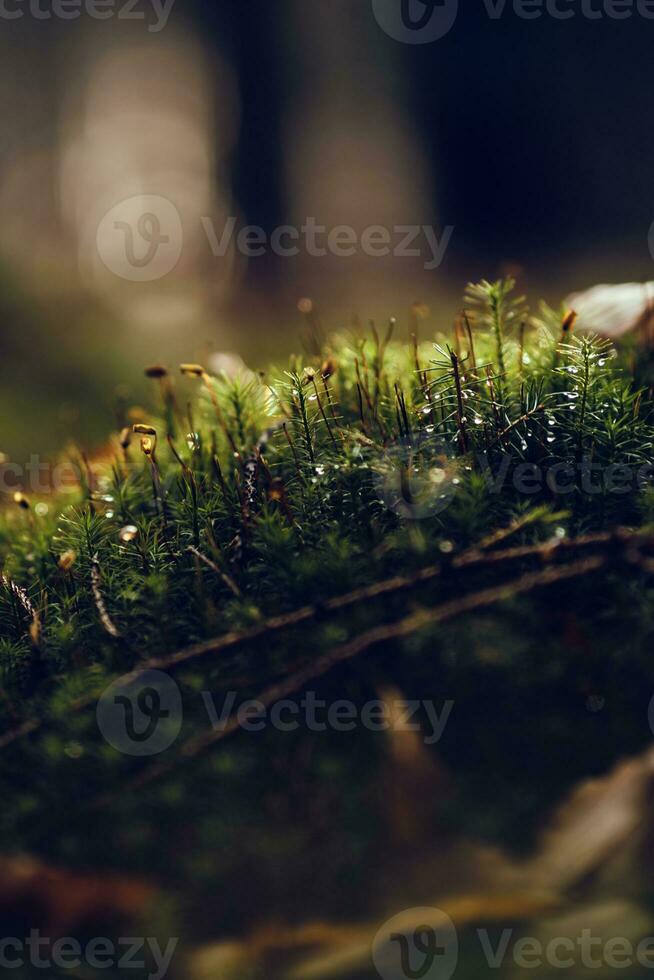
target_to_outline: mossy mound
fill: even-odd
[[[471,287],[455,337],[397,339],[398,326],[357,338],[335,338],[278,373],[210,377],[200,365],[185,365],[181,390],[162,367],[148,369],[162,392],[159,412],[128,419],[98,461],[79,460],[80,486],[73,497],[25,492],[0,514],[4,577],[0,589],[3,836],[9,851],[25,850],[65,865],[131,869],[168,881],[183,895],[190,933],[230,932],[272,905],[280,915],[351,914],[368,909],[379,856],[397,845],[398,809],[391,801],[388,734],[360,722],[363,706],[392,690],[422,705],[416,715],[431,733],[423,703],[454,704],[440,739],[424,748],[432,763],[447,769],[453,787],[445,794],[439,781],[399,784],[406,811],[426,814],[408,835],[419,848],[437,825],[521,848],[575,779],[598,772],[649,741],[648,704],[654,689],[650,466],[654,421],[646,351],[618,351],[600,338],[574,336],[572,316],[545,308],[532,317],[503,281]],[[141,707],[147,720],[157,696],[152,670],[169,675],[183,706],[169,717],[171,743],[156,755],[121,750],[98,722],[97,700],[122,675],[149,685]],[[305,700],[308,692],[328,705],[345,699],[355,706],[355,730],[317,729],[303,721],[290,732],[270,723],[249,732],[237,707],[253,697],[270,709],[281,699]],[[233,691],[224,728],[211,727],[206,692],[219,712]]]

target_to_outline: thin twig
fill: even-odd
[[[106,605],[101,589],[101,568],[97,554],[91,559],[91,588],[93,597],[101,623],[106,632],[114,638],[119,638],[120,634],[110,617],[107,610]]]
[[[538,406],[514,421],[499,434],[495,440],[488,445],[487,449],[491,449],[500,442],[502,442],[517,426],[530,420],[535,415],[544,411],[545,405],[540,403]]]
[[[481,540],[477,546],[479,550],[487,550],[503,542],[521,530],[535,521],[534,511],[528,511],[527,513],[517,518],[507,526],[489,534]],[[606,532],[601,535],[603,541],[609,540],[611,536],[611,532]],[[589,541],[589,535],[582,539],[577,540]]]
[[[309,683],[323,676],[335,667],[360,655],[383,643],[402,640],[426,628],[445,623],[467,613],[477,611],[537,590],[596,572],[607,564],[608,557],[599,555],[588,557],[564,566],[551,567],[544,570],[529,573],[503,584],[452,600],[431,609],[421,609],[396,622],[375,627],[341,645],[277,683],[264,690],[254,699],[265,708],[296,693]],[[159,762],[148,767],[127,784],[121,791],[139,789],[167,775],[181,763],[194,758],[235,732],[241,727],[241,714],[237,711],[223,727],[206,732],[185,742],[176,758],[169,762]],[[110,796],[97,801],[94,808],[101,808],[113,802],[116,797]]]
[[[38,649],[41,635],[41,623],[39,614],[30,599],[25,589],[18,585],[5,575],[0,573],[0,582],[10,593],[19,604],[23,610],[31,620],[28,634],[34,647]]]
[[[193,546],[188,546],[187,551],[191,553],[218,575],[223,582],[230,590],[234,595],[240,598],[242,593],[235,581],[231,577],[221,570],[219,566],[213,561],[202,553],[200,550]]]
[[[369,602],[426,584],[440,577],[445,565],[439,564],[425,567],[412,574],[398,576],[356,589],[346,594],[331,598],[320,604],[303,606],[291,612],[270,618],[243,631],[232,631],[217,637],[188,647],[169,655],[145,661],[124,678],[124,682],[134,682],[148,670],[171,671],[202,658],[223,653],[247,643],[267,639],[281,631],[310,622],[327,613],[336,613],[359,603]],[[495,568],[526,560],[537,559],[553,562],[561,556],[598,547],[609,548],[614,545],[627,549],[633,544],[654,545],[650,535],[646,532],[618,529],[613,532],[599,532],[578,538],[516,547],[490,553],[481,550],[481,545],[456,556],[445,567],[451,571],[475,571],[490,567]],[[41,727],[45,723],[45,719],[33,719],[0,737],[0,750]],[[98,699],[93,695],[79,699],[68,706],[68,714],[84,709]],[[482,544],[485,549],[497,542],[486,538]],[[506,531],[513,533],[519,528],[512,524]],[[22,732],[26,724],[31,726],[28,731]]]
[[[10,731],[0,737],[0,750],[1,750],[18,740],[36,731],[43,723],[42,719],[32,719],[24,722],[17,728]]]
[[[27,615],[33,619],[37,615],[34,607],[25,589],[15,583],[4,574],[0,574],[0,581],[4,586],[17,600]]]

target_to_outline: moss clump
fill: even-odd
[[[200,365],[184,365],[183,393],[163,368],[148,369],[161,391],[160,411],[126,422],[99,461],[80,465],[81,486],[75,500],[26,495],[0,514],[4,572],[0,590],[2,700],[0,704],[4,841],[58,861],[139,869],[176,882],[193,911],[208,893],[226,931],[260,904],[284,910],[346,913],[369,903],[369,870],[389,831],[385,806],[372,803],[387,763],[385,738],[359,725],[354,733],[264,730],[254,735],[232,721],[239,704],[254,696],[269,706],[281,697],[301,698],[308,687],[326,702],[347,698],[359,706],[390,685],[410,699],[451,700],[456,705],[437,751],[458,786],[443,818],[488,838],[526,842],[542,815],[576,777],[596,771],[648,741],[647,703],[654,686],[651,652],[652,570],[647,529],[652,510],[649,465],[654,437],[651,391],[634,378],[631,360],[600,339],[571,335],[566,312],[544,308],[531,317],[506,283],[483,283],[469,290],[468,311],[452,339],[397,341],[389,331],[355,339],[334,338],[320,355],[294,360],[287,371],[254,377],[210,377]],[[101,736],[95,711],[99,697],[118,677],[155,669],[173,676],[183,703],[183,727],[176,740],[155,758],[120,752]],[[208,722],[206,691],[218,707],[234,691],[229,725],[218,732]],[[211,932],[209,920],[194,913],[192,931]]]

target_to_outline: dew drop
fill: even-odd
[[[133,525],[126,525],[119,532],[119,540],[123,543],[128,543],[136,539],[138,535],[138,528]]]

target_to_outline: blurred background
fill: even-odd
[[[301,297],[311,297],[323,325],[330,329],[395,315],[403,326],[414,301],[429,306],[428,330],[448,326],[467,280],[513,271],[528,294],[557,302],[568,292],[597,282],[653,278],[647,235],[654,215],[650,168],[654,157],[654,133],[649,125],[649,88],[654,21],[632,18],[520,19],[507,3],[502,18],[491,20],[482,1],[465,3],[448,35],[429,45],[402,44],[381,29],[369,0],[254,0],[178,0],[165,10],[151,0],[117,1],[98,20],[84,12],[72,20],[53,15],[49,0],[5,0],[0,17],[0,176],[1,452],[15,458],[56,450],[73,439],[93,449],[113,424],[116,400],[148,398],[142,367],[233,352],[257,368],[299,346]],[[230,219],[271,232],[282,225],[302,226],[309,217],[329,229],[426,225],[451,235],[438,268],[424,268],[431,254],[406,257],[279,255],[248,257],[232,243],[213,254]],[[113,235],[127,247],[131,215],[120,203],[152,196],[170,202],[179,218],[170,268],[155,276],[125,277],[112,261]],[[140,255],[170,229],[136,221],[133,250]]]

